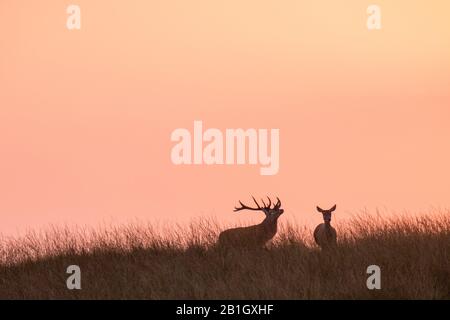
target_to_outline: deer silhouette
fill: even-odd
[[[333,207],[327,210],[322,209],[318,206],[316,207],[319,212],[323,214],[324,223],[319,224],[314,231],[314,238],[316,243],[323,249],[327,249],[336,245],[337,241],[337,234],[335,229],[331,225],[331,219],[332,213],[336,208],[336,204]]]
[[[263,207],[261,207],[253,196],[252,198],[256,205],[255,208],[244,205],[241,201],[239,201],[240,207],[235,207],[234,212],[237,212],[243,210],[249,210],[262,211],[266,216],[264,220],[259,224],[251,226],[234,228],[226,230],[220,233],[218,240],[218,245],[221,247],[248,248],[263,248],[267,242],[273,238],[277,231],[277,220],[284,211],[281,207],[281,202],[277,197],[277,201],[271,209],[272,202],[268,196],[269,203],[267,204],[262,200]]]

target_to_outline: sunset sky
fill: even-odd
[[[284,217],[317,224],[321,219],[314,206],[330,207],[337,202],[336,221],[365,208],[414,213],[434,207],[450,208],[450,2],[446,0],[345,1],[301,0],[230,0],[226,1],[194,0],[147,1],[87,0],[61,1],[0,0],[0,233],[11,234],[27,229],[62,223],[95,225],[105,221],[124,222],[131,219],[180,222],[203,216],[216,216],[220,221],[231,222],[262,219],[261,214],[231,211],[239,200],[248,201],[252,196],[279,196],[285,210]],[[178,128],[192,129],[195,120],[202,120],[205,128],[280,128],[280,170],[276,176],[260,176],[258,166],[176,166],[171,161],[171,132]],[[81,7],[81,30],[68,30],[66,7],[75,3]],[[380,5],[382,30],[368,30],[366,8],[372,4]]]

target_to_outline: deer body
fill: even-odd
[[[316,242],[321,248],[330,247],[336,245],[337,241],[337,234],[335,229],[328,223],[322,223],[317,226],[314,231],[314,238]]]
[[[277,224],[279,216],[285,211],[279,207],[281,207],[281,202],[279,201],[275,204],[274,208],[270,208],[271,203],[269,198],[269,204],[267,207],[263,201],[264,207],[259,206],[255,199],[254,200],[257,205],[257,208],[251,208],[244,205],[240,202],[242,208],[235,208],[235,211],[239,211],[244,209],[251,210],[261,210],[266,214],[266,218],[259,224],[247,227],[239,227],[226,230],[220,233],[218,241],[218,245],[222,247],[249,248],[263,248],[266,243],[274,237],[277,231]]]
[[[219,245],[222,246],[245,247],[262,247],[270,240],[274,237],[277,231],[277,219],[273,222],[266,221],[267,217],[263,222],[257,225],[246,227],[241,227],[229,229],[222,232],[219,236]]]
[[[316,243],[323,249],[327,249],[336,245],[337,243],[337,233],[335,229],[331,225],[331,218],[332,212],[336,209],[336,205],[328,210],[324,210],[317,206],[318,211],[323,214],[324,223],[319,224],[315,229],[313,234]]]

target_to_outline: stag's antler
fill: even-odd
[[[274,207],[274,209],[279,209],[281,206],[281,202],[279,198],[277,196],[277,202]]]
[[[272,203],[270,197],[267,197],[269,202],[267,206],[263,199],[261,200],[263,204],[263,206],[262,208],[253,196],[252,197],[252,198],[255,203],[257,207],[255,208],[249,207],[245,205],[240,201],[239,200],[239,205],[240,203],[241,207],[235,207],[234,211],[247,210],[253,210],[257,211],[262,210],[262,211],[267,210],[271,210],[271,207]],[[274,206],[273,209],[279,209],[281,206],[281,202],[277,196],[277,202]]]
[[[264,209],[260,207],[260,206],[254,197],[252,196],[253,199],[257,207],[255,208],[249,207],[245,205],[240,201],[239,200],[239,204],[242,206],[240,208],[236,207],[235,206],[234,212],[247,209],[245,210],[254,210],[258,211]]]

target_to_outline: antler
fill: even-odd
[[[281,206],[281,202],[279,198],[277,196],[277,202],[274,207],[274,209],[279,209]]]
[[[271,208],[272,203],[270,197],[267,197],[269,202],[267,206],[263,199],[260,201],[263,203],[263,207],[261,207],[253,196],[252,197],[252,198],[255,203],[257,207],[255,208],[249,207],[245,205],[240,201],[239,200],[239,205],[240,203],[241,207],[235,207],[234,211],[247,210],[256,210],[256,211],[260,210],[264,211],[265,210],[270,210]],[[279,209],[281,206],[281,202],[277,196],[277,202],[274,206],[273,209]]]
[[[258,203],[254,197],[252,196],[253,199],[257,207],[255,208],[249,207],[245,205],[240,201],[239,200],[239,204],[242,206],[240,208],[236,207],[235,206],[234,212],[247,209],[245,210],[257,210],[255,211],[263,210]]]

